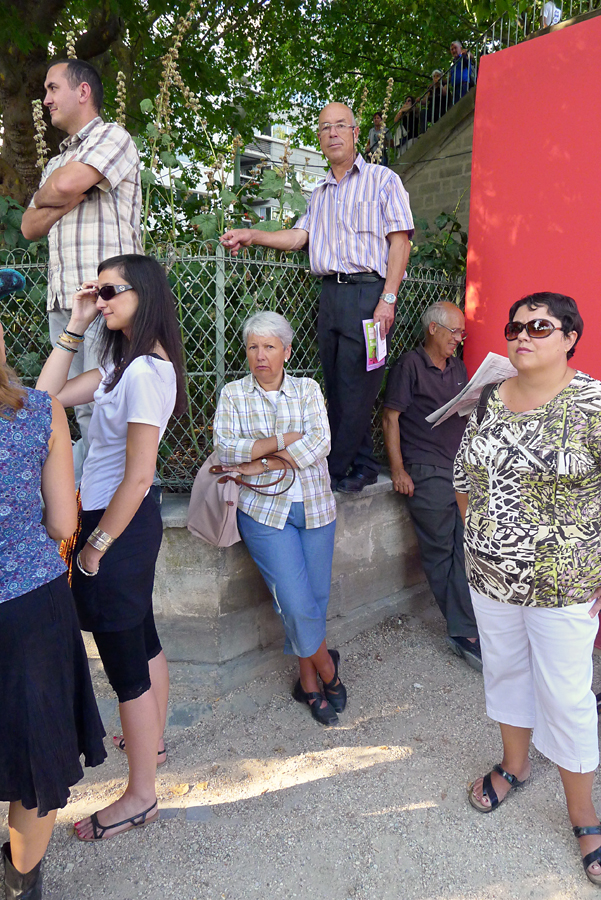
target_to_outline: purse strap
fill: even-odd
[[[243,480],[240,475],[233,476],[228,474],[223,475],[218,479],[218,483],[222,484],[228,481],[234,481],[237,485],[246,487],[261,495],[274,497],[285,493],[294,485],[296,478],[296,469],[285,459],[275,454],[266,454],[263,458],[270,458],[275,459],[284,464],[284,468],[276,480],[260,486]],[[292,473],[292,478],[289,484],[278,491],[263,490],[265,488],[270,488],[278,485],[285,479],[289,472]]]

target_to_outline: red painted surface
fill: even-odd
[[[601,42],[601,16],[482,58],[479,71],[475,115],[470,210],[466,313],[468,336],[464,349],[464,359],[471,375],[489,350],[507,355],[503,329],[511,303],[525,294],[546,289],[575,297],[586,327],[572,364],[601,379],[601,332],[598,326],[598,311],[601,304],[601,178],[598,161],[601,144],[601,106],[598,65]]]
[[[479,71],[475,115],[470,209],[466,312],[466,327],[470,335],[464,346],[464,359],[471,375],[489,350],[507,355],[503,331],[510,305],[524,294],[545,290],[564,293],[575,298],[586,325],[572,364],[601,380],[601,335],[599,310],[601,306],[601,178],[598,161],[601,144],[601,102],[599,90],[599,48],[601,44],[601,16],[482,58]]]

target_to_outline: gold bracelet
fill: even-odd
[[[63,341],[68,344],[81,344],[84,340],[84,336],[78,336],[71,333],[64,329],[60,334],[58,339]]]
[[[96,549],[102,552],[106,552],[113,543],[115,539],[98,527],[96,527],[87,539],[87,542]]]

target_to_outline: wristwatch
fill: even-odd
[[[393,305],[396,303],[397,297],[394,293],[383,293],[379,298],[389,305]]]
[[[264,470],[265,474],[271,471],[269,467],[267,458],[261,458],[260,462],[262,463]]]

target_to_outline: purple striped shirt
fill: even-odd
[[[350,169],[338,183],[330,169],[324,181],[312,193],[306,213],[298,219],[294,227],[309,232],[309,255],[312,274],[323,276],[337,272],[350,273],[374,271],[386,278],[389,244],[385,237],[392,232],[404,231],[413,236],[413,219],[409,204],[409,196],[398,175],[386,167],[367,163],[359,153]]]

